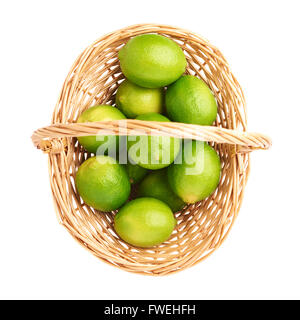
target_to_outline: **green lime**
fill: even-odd
[[[129,178],[130,183],[133,184],[139,183],[147,174],[149,172],[148,170],[137,165],[133,160],[128,157],[126,145],[127,145],[126,141],[127,137],[125,136],[121,136],[119,153],[118,153],[114,156],[113,156],[119,164],[124,165],[124,169],[125,168]]]
[[[125,168],[129,177],[130,183],[134,184],[138,183],[147,175],[148,171],[147,169],[141,167],[136,164],[133,164],[128,161],[128,162],[125,166]]]
[[[167,89],[165,98],[167,113],[171,120],[179,122],[202,125],[211,125],[216,120],[217,112],[217,102],[212,92],[205,82],[194,76],[187,75],[180,78]]]
[[[160,113],[163,111],[164,93],[163,88],[153,88],[155,89],[140,87],[126,79],[124,82],[122,82],[117,91],[116,98],[116,105],[126,116],[130,118],[134,118],[142,114],[155,112],[156,113]]]
[[[170,137],[166,136],[149,136],[144,135],[140,136],[129,136],[127,145],[128,149],[128,154],[133,161],[140,166],[147,169],[154,170],[160,169],[166,167],[172,163],[179,152],[180,148],[180,139]],[[136,118],[138,120],[151,121],[170,122],[170,120],[164,116],[160,114],[154,113],[146,113],[148,114],[141,115]]]
[[[108,105],[98,105],[89,108],[82,113],[78,119],[77,123],[93,122],[111,120],[121,120],[126,118],[122,112],[116,108]],[[117,150],[119,137],[118,136],[110,135],[103,136],[99,135],[100,136],[88,136],[78,137],[79,143],[89,152],[93,153],[97,153],[97,151],[100,146],[105,149],[109,150],[110,149]]]
[[[132,82],[140,86],[148,88],[157,88],[166,86],[178,79],[184,72],[187,64],[183,51],[177,43],[166,37],[155,34],[144,34],[131,38],[125,46],[120,50],[119,55],[121,69],[125,76]]]
[[[171,208],[174,213],[182,209],[185,204],[172,190],[168,182],[167,172],[165,168],[164,170],[158,170],[147,175],[139,185],[138,194],[139,197],[152,197],[160,200],[164,202]]]
[[[116,215],[114,219],[114,226],[117,233],[123,240],[132,245],[140,247],[152,247],[160,244],[169,238],[176,225],[176,221],[170,208],[163,202],[154,198],[139,198],[129,202],[122,207]]]
[[[181,157],[182,163],[178,165],[178,157],[174,164],[168,168],[168,181],[173,191],[186,203],[194,203],[204,199],[214,192],[219,183],[221,171],[221,165],[219,157],[216,151],[206,143],[198,141],[190,141],[184,145],[183,152]]]
[[[114,158],[107,156],[95,156],[97,157],[92,157],[82,163],[77,172],[75,180],[77,190],[84,202],[95,209],[107,212],[117,209],[125,203],[129,197],[131,188],[128,176],[124,167],[116,162]]]

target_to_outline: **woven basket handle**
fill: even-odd
[[[250,133],[243,131],[228,129],[212,126],[203,126],[181,123],[169,122],[144,121],[127,119],[127,120],[106,121],[85,123],[55,124],[36,130],[32,136],[32,141],[37,148],[49,153],[59,153],[65,150],[66,146],[66,142],[64,138],[72,137],[110,134],[111,135],[144,135],[167,136],[219,143],[225,143],[237,146],[236,153],[241,153],[250,152],[257,149],[268,149],[271,145],[271,139],[264,135],[257,133]]]

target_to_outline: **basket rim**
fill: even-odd
[[[59,123],[38,129],[33,134],[31,138],[35,147],[49,153],[57,153],[65,151],[66,144],[61,143],[61,139],[74,137],[99,135],[99,132],[103,135],[108,133],[112,135],[135,135],[168,136],[178,138],[194,139],[195,140],[219,143],[225,143],[239,146],[237,153],[241,153],[250,152],[258,149],[265,150],[269,149],[272,143],[270,138],[263,134],[236,130],[213,126],[204,126],[175,122],[144,121],[133,119],[125,119],[123,120],[106,121],[82,123]],[[61,147],[57,148],[58,143]],[[104,132],[99,131],[104,129]]]

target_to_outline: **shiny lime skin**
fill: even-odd
[[[182,164],[175,164],[175,163],[168,168],[168,178],[169,184],[176,195],[177,194],[185,203],[194,203],[203,200],[215,191],[219,183],[221,171],[221,166],[220,159],[216,151],[206,143],[198,141],[190,141],[183,149]],[[192,152],[186,152],[189,147]]]
[[[183,51],[176,42],[166,37],[155,34],[146,34],[132,37],[120,51],[119,54],[121,69],[125,76],[132,82],[140,86],[148,88],[157,88],[166,86],[177,80],[184,72],[187,64]]]
[[[95,156],[97,157],[92,157],[83,162],[79,168],[76,175],[75,180],[76,187],[81,197],[85,203],[94,208],[106,212],[111,211],[119,208],[126,202],[130,194],[131,187],[127,173],[124,167],[116,162],[114,158],[107,156]]]
[[[138,197],[152,197],[160,200],[166,203],[170,207],[173,212],[177,212],[183,208],[185,204],[172,190],[168,182],[167,169],[161,169],[163,170],[158,170],[150,173],[145,177],[139,185],[138,192]]]
[[[194,76],[186,75],[181,77],[167,89],[165,98],[167,114],[170,119],[174,121],[179,122],[202,125],[211,125],[216,120],[217,112],[217,103],[215,98],[210,89],[204,81]]]
[[[140,87],[133,83],[126,79],[126,80],[122,82],[117,91],[116,98],[116,104],[119,109],[129,118],[135,118],[142,114],[155,112],[156,113],[161,113],[163,110],[164,96],[164,92],[163,88],[153,88],[155,89]]]
[[[129,162],[125,165],[125,168],[129,177],[130,183],[134,184],[138,183],[146,176],[149,171],[146,169],[141,167],[136,164],[133,164]]]
[[[109,105],[98,105],[89,108],[82,113],[78,119],[76,123],[81,123],[102,121],[117,120],[122,120],[126,118],[122,112],[116,108]],[[112,147],[118,149],[118,140],[119,140],[117,136],[104,136],[103,140],[99,140],[100,136],[99,136],[97,141],[97,136],[86,136],[82,137],[77,137],[79,142],[87,151],[92,153],[96,153],[99,147],[105,143],[108,148]]]
[[[154,170],[160,169],[166,167],[172,163],[179,152],[180,148],[180,139],[164,136],[137,136],[135,141],[129,140],[134,138],[128,137],[127,148],[128,146],[128,153],[131,159],[137,164],[142,167],[147,169]],[[170,120],[164,116],[160,114],[154,113],[146,113],[148,114],[141,115],[136,118],[138,120],[151,121],[170,122]],[[139,151],[135,150],[139,145],[143,148]]]
[[[176,221],[170,208],[163,202],[154,198],[139,198],[129,202],[122,207],[116,215],[114,219],[114,227],[116,232],[123,240],[132,245],[139,247],[152,247],[160,244],[167,240],[168,240],[176,225]]]

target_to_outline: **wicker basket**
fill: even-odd
[[[91,44],[75,61],[65,81],[53,114],[52,125],[35,131],[32,137],[34,145],[48,154],[49,162],[50,181],[57,215],[60,222],[80,244],[103,261],[130,272],[152,275],[164,275],[174,273],[196,264],[208,256],[221,245],[231,229],[240,208],[249,171],[249,152],[256,149],[268,149],[271,144],[270,139],[264,135],[246,132],[247,125],[244,96],[240,85],[232,74],[226,61],[220,51],[206,40],[192,32],[164,25],[143,24],[132,26],[110,33]],[[182,211],[175,214],[178,224],[170,239],[161,245],[150,249],[144,249],[130,246],[121,240],[113,230],[113,216],[115,212],[110,213],[98,212],[83,203],[74,186],[74,176],[80,164],[89,156],[77,142],[76,136],[95,135],[101,129],[113,130],[117,135],[127,135],[131,129],[141,130],[153,135],[167,135],[209,141],[219,154],[222,162],[222,174],[219,186],[213,195],[201,202],[186,206]],[[84,110],[95,104],[113,104],[116,90],[124,77],[121,72],[117,55],[120,49],[131,37],[145,33],[158,33],[171,38],[182,47],[188,62],[186,73],[200,77],[208,84],[218,101],[218,115],[214,126],[199,126],[173,122],[169,123],[123,120],[126,125],[120,127],[118,121],[78,124],[74,122]]]

